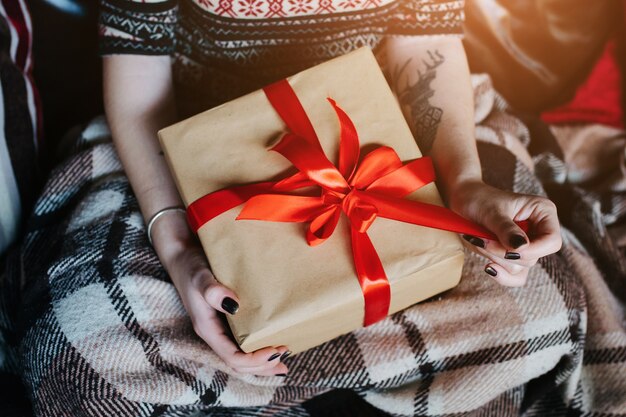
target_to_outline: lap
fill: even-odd
[[[575,357],[580,351],[577,329],[581,324],[584,303],[575,277],[568,271],[563,253],[543,259],[531,272],[527,287],[515,289],[501,287],[482,272],[482,259],[468,253],[461,284],[445,294],[400,312],[373,326],[358,330],[286,360],[291,370],[286,379],[238,375],[232,372],[195,334],[174,289],[146,239],[143,220],[111,143],[94,146],[73,157],[54,172],[36,207],[23,248],[25,285],[22,297],[20,350],[25,380],[40,415],[97,415],[109,408],[109,415],[149,415],[159,407],[180,411],[212,408],[235,416],[244,406],[258,414],[274,408],[298,414],[297,402],[334,388],[351,388],[361,393],[368,401],[391,412],[413,414],[427,403],[430,416],[479,408],[552,369],[557,368],[563,357]]]

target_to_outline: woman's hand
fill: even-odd
[[[121,54],[108,56],[103,59],[103,92],[106,112],[115,145],[145,219],[149,218],[160,209],[182,204],[158,143],[156,131],[176,121],[176,116],[170,56],[141,56]],[[156,252],[171,278],[192,321],[195,332],[232,368],[240,372],[261,375],[272,375],[285,373],[288,368],[278,358],[287,356],[287,347],[268,347],[249,354],[243,353],[232,340],[220,313],[234,314],[239,301],[234,293],[217,282],[209,269],[205,256],[187,225],[185,218],[180,212],[170,212],[157,219],[152,229],[152,238]]]
[[[151,231],[156,250],[171,278],[192,321],[194,330],[198,336],[202,338],[225,363],[238,372],[269,376],[285,374],[288,369],[281,361],[289,355],[287,346],[267,347],[251,353],[243,353],[231,338],[230,331],[220,313],[235,315],[240,304],[236,294],[218,282],[208,267],[205,255],[189,230],[183,213],[172,212],[158,219]]]
[[[464,235],[465,240],[469,242],[472,249],[490,260],[485,267],[485,272],[501,284],[507,286],[523,286],[526,282],[529,270],[541,257],[557,252],[562,247],[560,228],[555,205],[549,200],[540,196],[517,194],[500,190],[490,186],[481,181],[472,181],[458,186],[450,196],[449,201],[451,209],[468,219],[484,226],[496,235],[498,240],[486,240],[471,236]],[[525,233],[514,221],[528,220],[528,233]]]

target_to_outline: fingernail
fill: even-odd
[[[489,266],[487,266],[484,270],[486,273],[493,277],[497,276],[497,272],[493,267]]]
[[[282,361],[291,355],[292,352],[288,350],[289,351],[284,352],[281,357],[281,361]]]
[[[223,309],[232,315],[233,315],[237,312],[239,308],[239,304],[233,299],[229,297],[225,297],[222,302],[221,305]]]
[[[512,236],[511,236],[509,240],[510,245],[515,249],[516,249],[527,243],[526,239],[522,235],[516,234]]]
[[[510,260],[518,260],[522,257],[521,256],[519,253],[515,252],[506,252],[505,257],[505,259]]]
[[[481,248],[485,248],[485,244],[483,240],[474,236],[463,234],[462,237],[471,244]]]
[[[281,374],[276,374],[276,376],[285,377],[288,375],[284,373],[279,373]]]
[[[277,352],[275,353],[268,358],[268,361],[272,361],[281,356],[281,354]]]

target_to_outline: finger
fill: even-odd
[[[501,266],[495,263],[490,263],[486,265],[484,270],[486,274],[492,278],[500,284],[504,286],[511,287],[520,287],[526,285],[529,269],[525,268],[517,274],[511,274],[505,269]]]
[[[498,265],[504,269],[507,273],[512,275],[516,275],[520,274],[523,270],[527,270],[534,265],[537,261],[537,259],[527,260],[521,260],[513,261],[501,258],[487,251],[478,249],[480,250],[477,251],[488,259],[493,263]]]
[[[194,287],[190,287],[186,295],[183,299],[187,310],[191,318],[195,333],[207,343],[215,353],[227,362],[229,358],[234,357],[236,352],[240,352],[239,348],[232,339],[231,334],[223,321],[218,315],[217,311],[210,306],[199,292]],[[268,353],[268,355],[279,352],[277,350]]]
[[[231,368],[241,370],[271,369],[281,363],[281,357],[287,350],[286,346],[277,347],[267,347],[253,352],[247,353],[240,350],[227,335],[213,338],[211,346],[214,350]]]
[[[524,255],[530,257],[539,258],[556,252],[561,249],[562,244],[561,231],[556,208],[552,202],[545,200],[536,206],[529,216],[532,225],[530,245],[524,249]]]
[[[486,240],[471,236],[462,235],[466,242],[466,246],[475,252],[486,257],[492,261],[501,265],[511,273],[515,273],[519,272],[520,268],[528,268],[534,265],[537,261],[537,259],[529,258],[524,250],[523,253],[511,251],[507,251],[498,241]]]
[[[289,370],[288,370],[287,366],[279,362],[276,366],[269,368],[248,369],[244,372],[251,374],[262,376],[286,376]]]
[[[466,235],[462,235],[463,239],[477,248],[481,250],[487,251],[503,259],[514,260],[518,260],[522,258],[520,253],[515,251],[509,251],[506,247],[502,246],[498,240],[482,239],[474,236]]]
[[[239,310],[240,301],[234,292],[218,282],[209,267],[205,254],[198,247],[187,252],[187,266],[192,285],[204,296],[207,303],[212,307],[217,310],[227,314],[234,314]]]
[[[240,349],[233,341],[229,331],[217,315],[216,311],[212,308],[208,304],[199,293],[192,291],[188,294],[189,306],[189,312],[193,322],[194,330],[214,351],[220,357],[232,368],[248,368],[265,367],[271,362],[276,363],[280,362],[280,358],[289,356],[290,352],[286,346],[272,347],[267,347],[251,353],[244,353]]]
[[[283,357],[289,351],[286,346],[280,346],[278,347],[267,347],[253,352],[247,353],[239,350],[233,354],[233,363],[240,368],[254,368],[270,366],[271,367],[280,364]]]
[[[495,212],[485,217],[483,221],[485,227],[495,234],[501,246],[505,248],[505,252],[511,251],[515,252],[519,252],[524,246],[528,244],[529,240],[526,234],[512,219],[497,212]]]
[[[279,360],[276,360],[259,366],[253,367],[239,367],[233,368],[236,372],[257,375],[267,375],[288,374],[288,367]]]
[[[199,335],[228,366],[239,372],[254,374],[267,374],[286,373],[287,369],[285,365],[281,363],[280,358],[287,350],[285,346],[280,349],[269,347],[250,353],[246,353],[242,352],[220,325],[208,321],[199,325],[203,328],[195,330]],[[275,368],[278,370],[269,372]]]
[[[208,305],[218,311],[232,315],[236,314],[239,309],[239,300],[235,293],[231,290],[217,281],[214,276],[208,268],[204,268],[196,273],[192,279],[196,287],[204,297],[204,299]]]
[[[285,369],[264,369],[248,371],[248,370],[244,371],[234,370],[237,372],[243,374],[249,374],[257,376],[276,376],[283,377],[287,376],[288,372],[288,371],[285,366]]]
[[[228,330],[224,326],[220,319],[216,317],[213,319],[200,319],[197,325],[194,323],[194,329],[200,336],[228,366],[235,369],[272,367],[279,363],[281,356],[288,350],[285,346],[277,347],[268,347],[249,353],[243,352],[233,341]]]

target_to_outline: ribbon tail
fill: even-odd
[[[358,189],[364,189],[372,184],[375,180],[392,172],[402,167],[402,163],[396,152],[392,148],[385,146],[380,146],[367,154],[363,159],[350,179],[350,184]]]
[[[314,218],[309,225],[306,236],[307,242],[310,246],[316,246],[327,240],[333,233],[338,223],[342,211],[337,206],[331,206],[331,207]]]
[[[295,92],[287,80],[283,79],[265,87],[263,90],[270,103],[287,126],[291,132],[305,139],[311,145],[322,151],[321,145],[311,122]]]
[[[377,322],[383,319],[388,315],[391,295],[390,285],[379,257],[370,239],[366,233],[361,233],[351,227],[351,236],[353,256],[358,280],[363,293],[365,309],[363,325],[368,326]]]
[[[464,218],[450,210],[444,207],[426,203],[381,195],[365,192],[358,194],[361,199],[372,204],[378,208],[378,216],[390,219],[432,228],[470,235],[491,240],[497,240],[494,234],[482,226]]]
[[[333,99],[327,98],[337,115],[340,125],[340,139],[339,160],[338,167],[340,172],[346,179],[350,178],[355,170],[359,157],[360,150],[358,134],[352,121],[349,117],[336,103]]]

